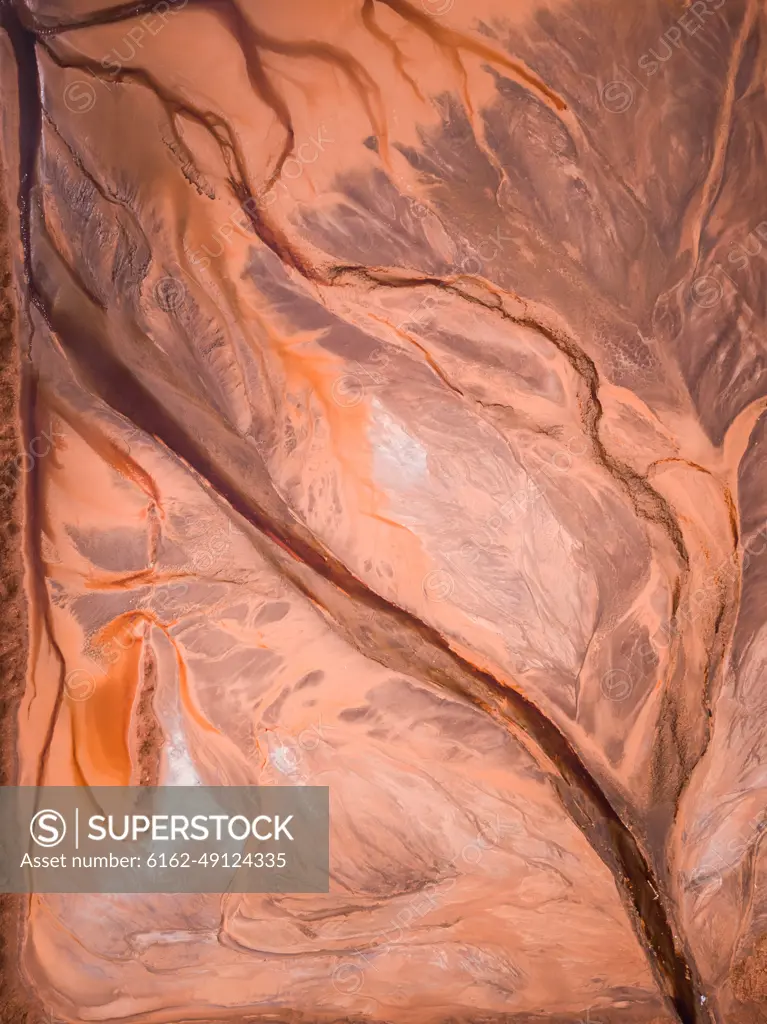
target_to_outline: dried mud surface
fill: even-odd
[[[332,883],[327,896],[36,896],[4,907],[6,1020],[156,1024],[259,1021],[508,1024],[752,1024],[767,1019],[767,906],[764,857],[767,547],[765,320],[767,316],[766,7],[756,0],[475,0],[159,0],[109,6],[98,0],[0,0],[3,192],[0,202],[0,400],[3,418],[3,781],[31,785],[317,784],[331,787]]]

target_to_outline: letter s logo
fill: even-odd
[[[64,839],[66,832],[66,823],[63,817],[59,812],[52,810],[43,810],[36,813],[30,824],[30,835],[37,845],[48,848],[56,846]]]

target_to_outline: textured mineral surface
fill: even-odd
[[[767,441],[767,9],[761,0],[147,0],[110,6],[102,0],[1,0],[0,380],[3,532],[3,782],[26,785],[326,785],[331,791],[331,886],[324,895],[73,895],[5,899],[2,1022],[116,1024],[369,1022],[373,1024],[752,1024],[767,1019],[767,864],[761,843],[767,781],[767,493],[764,464]]]

